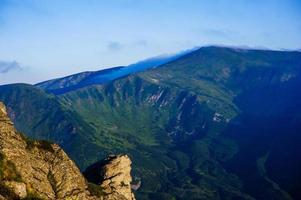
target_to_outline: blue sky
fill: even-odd
[[[301,0],[295,0],[145,0],[0,0],[0,84],[19,82],[33,83],[82,71],[101,69],[114,66],[126,65],[145,58],[167,53],[173,53],[198,46],[213,44],[240,46],[246,46],[256,48],[285,49],[301,49]]]

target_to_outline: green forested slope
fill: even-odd
[[[300,141],[300,92],[298,88],[301,82],[301,54],[297,52],[286,52],[231,49],[216,47],[205,47],[157,68],[116,80],[108,84],[88,86],[55,96],[47,94],[33,86],[18,85],[0,86],[0,100],[4,101],[11,109],[11,114],[18,128],[32,137],[47,139],[60,143],[71,156],[83,169],[110,153],[129,153],[133,160],[135,181],[141,180],[142,186],[137,192],[138,199],[284,199],[296,198],[299,194],[300,180],[301,153],[297,146]],[[44,133],[47,135],[39,135],[40,130]],[[29,115],[35,111],[38,115]]]

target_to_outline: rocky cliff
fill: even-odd
[[[61,200],[66,199],[91,200],[102,199],[107,200],[116,199],[133,200],[135,199],[130,186],[131,178],[130,174],[131,168],[131,160],[126,156],[112,156],[108,158],[106,163],[99,172],[103,177],[98,185],[93,185],[87,182],[74,163],[58,145],[49,143],[45,141],[37,141],[29,140],[21,134],[17,133],[11,121],[8,117],[6,111],[5,107],[0,101],[0,199],[40,199]]]
[[[88,167],[84,173],[86,178],[93,183],[100,184],[102,189],[104,193],[109,194],[116,196],[118,200],[129,199],[134,199],[134,195],[131,191],[131,184],[132,178],[130,175],[131,167],[131,161],[127,155],[110,155],[109,157],[103,160]]]

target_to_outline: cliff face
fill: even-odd
[[[130,176],[131,166],[131,161],[127,155],[111,155],[106,159],[89,167],[86,171],[85,174],[88,180],[95,183],[100,184],[102,189],[104,193],[114,195],[118,200],[129,199],[135,199],[133,194],[131,191],[131,185],[132,177]],[[111,199],[109,197],[104,199]]]
[[[74,163],[58,145],[49,143],[44,141],[32,141],[27,139],[16,131],[6,112],[5,106],[0,101],[0,199],[24,199],[28,198],[45,199],[56,199],[54,200],[67,199],[91,200],[102,199],[118,199],[133,200],[134,196],[131,191],[130,186],[131,178],[130,174],[131,166],[130,168],[131,160],[126,156],[117,156],[110,158],[112,165],[105,165],[100,173],[104,174],[103,179],[99,186],[94,186],[98,192],[91,192],[89,185]]]

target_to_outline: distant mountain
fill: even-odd
[[[150,68],[154,68],[174,60],[180,57],[193,51],[193,49],[187,50],[176,54],[164,55],[151,58],[135,63],[125,67],[118,67],[106,69],[98,71],[84,72],[57,79],[46,81],[37,84],[35,85],[45,90],[50,93],[57,94],[61,94],[80,88],[90,85],[97,84],[103,84],[117,79],[128,75],[146,70]]]
[[[104,83],[98,84],[91,84],[60,93],[50,92],[50,94],[35,86],[21,85],[0,86],[0,100],[5,102],[16,125],[28,135],[58,141],[83,170],[109,153],[128,153],[133,159],[133,172],[134,180],[142,184],[136,193],[137,199],[256,199],[262,200],[277,199],[297,199],[301,194],[301,171],[301,152],[299,146],[301,139],[299,132],[301,123],[301,93],[299,89],[301,82],[301,52],[238,49],[219,47],[203,47],[162,65]],[[45,134],[38,134],[43,129]]]

